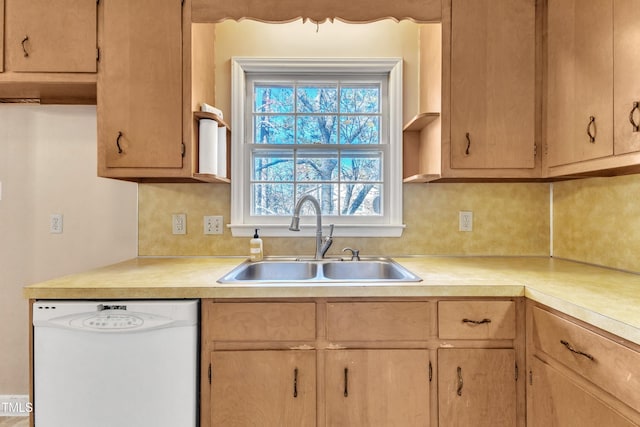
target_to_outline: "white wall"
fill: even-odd
[[[96,110],[94,106],[46,106],[19,104],[0,104],[0,179],[1,185],[0,216],[0,394],[28,394],[28,302],[22,296],[22,289],[25,285],[137,256],[137,184],[97,178]],[[53,213],[63,213],[64,227],[62,234],[49,234],[49,216]]]

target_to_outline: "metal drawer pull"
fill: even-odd
[[[345,368],[344,371],[344,397],[348,397],[348,368]]]
[[[463,382],[462,372],[462,368],[461,367],[457,367],[458,382],[457,393],[458,396],[462,396]]]
[[[123,133],[122,132],[118,132],[118,134],[116,142],[117,147],[119,155],[120,154],[123,152],[123,151],[120,144],[120,140],[123,135]]]
[[[22,41],[21,44],[22,44],[22,48],[24,53],[24,57],[28,57],[29,55],[29,54],[26,48],[25,44],[29,39],[28,35],[26,35]]]
[[[297,398],[298,394],[297,386],[298,382],[298,368],[295,368],[294,371],[293,393],[293,397],[296,398]]]
[[[470,135],[468,131],[465,136],[466,136],[467,144],[466,150],[465,151],[465,155],[467,155],[467,157],[470,153],[470,148],[471,144]]]
[[[474,320],[465,318],[461,320],[463,323],[476,324],[476,325],[481,324],[491,323],[491,319],[485,318],[481,320]]]
[[[595,118],[594,116],[590,116],[590,120],[588,125],[587,128],[587,133],[589,137],[589,139],[591,143],[595,143],[596,139],[595,131],[596,132]],[[593,126],[593,132],[592,134],[591,130]]]
[[[595,361],[595,358],[590,354],[577,350],[568,342],[564,340],[559,341],[571,352],[585,357],[592,361]]]
[[[630,112],[629,116],[629,120],[633,127],[633,132],[639,132],[640,130],[640,124],[637,124],[634,119],[634,113],[636,110],[640,111],[640,102],[637,101],[633,103],[633,107]]]

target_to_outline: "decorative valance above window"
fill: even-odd
[[[394,19],[398,21],[406,19],[421,23],[441,21],[442,11],[442,0],[397,0],[393,1],[385,0],[227,0],[192,0],[192,21],[198,23],[216,23],[228,19],[238,20],[249,19],[270,23],[289,22],[299,19],[320,23],[336,19],[352,23],[363,23],[377,21],[383,19]]]

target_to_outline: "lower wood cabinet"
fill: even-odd
[[[268,300],[250,301],[202,300],[201,426],[243,427],[248,426],[275,427],[291,426],[400,427],[461,426],[524,427],[524,397],[516,383],[516,362],[523,354],[523,334],[524,304],[522,299],[463,299],[458,302],[432,298],[394,299],[318,299],[280,301]],[[447,325],[442,331],[446,338],[440,337],[438,325],[441,321]]]
[[[428,350],[373,349],[361,350],[334,350],[325,352],[324,383],[325,420],[327,426],[342,427],[360,426],[379,427],[414,427],[430,425],[430,363]]]
[[[565,427],[569,426],[584,427],[595,426],[620,427],[630,427],[639,425],[627,419],[595,396],[576,384],[567,376],[536,358],[534,358],[531,365],[531,372],[529,392],[528,427]]]
[[[301,427],[316,426],[316,351],[308,351],[285,350],[286,351],[215,351],[211,353],[211,426],[264,426]]]
[[[516,395],[516,380],[517,382],[515,351],[511,349],[439,349],[438,354],[438,394],[439,426],[507,427],[516,425]]]
[[[563,427],[567,426],[596,427],[640,426],[640,346],[604,332],[570,317],[530,302],[527,305],[528,372],[527,413],[528,425],[539,427]]]

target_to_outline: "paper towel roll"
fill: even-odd
[[[200,119],[199,124],[199,173],[212,174],[218,174],[218,165],[217,161],[218,153],[218,124],[216,121],[209,119]],[[227,129],[223,127],[222,129]]]
[[[227,178],[227,127],[220,126],[217,130],[218,134],[217,143],[217,174],[218,176]]]

